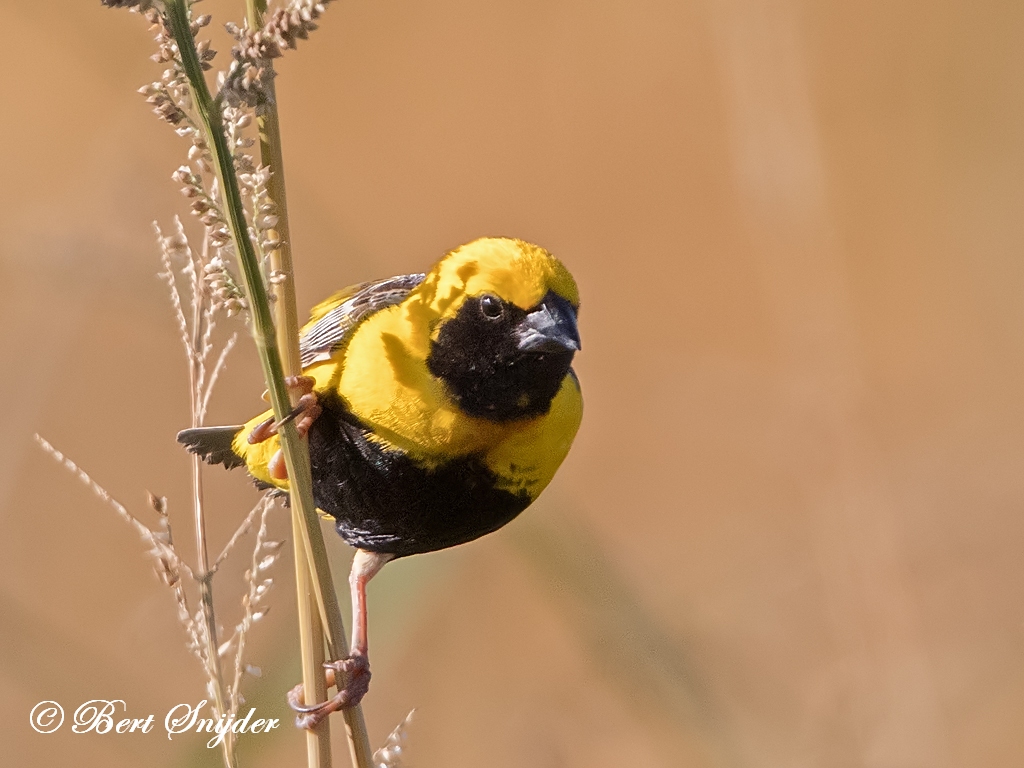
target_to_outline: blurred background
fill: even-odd
[[[391,564],[369,588],[374,683],[364,707],[375,746],[415,706],[408,765],[516,767],[1020,766],[1024,761],[1024,259],[1024,5],[1016,1],[862,2],[787,0],[346,1],[333,3],[314,37],[279,62],[279,85],[300,312],[343,284],[426,268],[447,250],[482,235],[511,235],[540,243],[564,259],[581,284],[585,420],[572,453],[542,500],[501,532],[460,548]],[[150,524],[144,491],[167,495],[182,551],[193,558],[187,459],[172,438],[188,421],[187,374],[150,227],[187,210],[170,176],[188,148],[133,92],[159,75],[144,21],[89,0],[0,1],[7,29],[0,56],[3,116],[0,120],[0,357],[5,427],[0,456],[0,742],[9,765],[219,765],[197,736],[35,734],[27,723],[35,702],[122,698],[138,717],[204,698],[202,676],[136,535],[30,440],[40,432]],[[291,559],[278,563],[270,616],[253,631],[248,660],[264,671],[242,689],[261,714],[288,718],[282,694],[299,679]],[[261,408],[259,371],[251,344],[240,343],[213,399],[210,423],[236,423]],[[258,497],[242,474],[210,470],[210,550],[217,552]],[[301,765],[305,740],[289,727],[242,741],[243,766]],[[223,623],[234,625],[249,550],[244,543],[215,582]],[[219,24],[241,17],[241,0],[207,0],[221,67],[230,49]],[[326,526],[341,586],[350,554]],[[285,513],[276,514],[275,535],[289,537]],[[347,764],[336,724],[337,765]]]

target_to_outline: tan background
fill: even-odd
[[[344,283],[426,268],[447,249],[483,234],[510,234],[541,243],[562,257],[582,285],[584,350],[577,360],[588,409],[576,446],[544,499],[502,532],[460,549],[392,564],[370,588],[374,683],[365,707],[375,744],[414,706],[410,766],[465,766],[868,766],[880,768],[1018,766],[1024,763],[1024,257],[1024,5],[1018,2],[815,2],[751,0],[509,2],[345,0],[329,10],[320,33],[281,63],[280,91],[302,310]],[[27,714],[36,701],[122,698],[137,717],[202,698],[201,676],[134,534],[29,441],[39,430],[143,516],[145,488],[169,495],[183,549],[191,556],[186,460],[172,436],[187,420],[186,377],[149,227],[184,207],[169,178],[185,147],[132,91],[158,74],[143,22],[90,0],[2,1],[5,40],[0,48],[0,316],[4,439],[0,459],[0,740],[5,765],[216,765],[197,737],[34,734]],[[265,671],[245,689],[261,713],[283,717],[282,691],[298,678],[289,562],[280,564],[270,617],[256,629],[250,660]],[[212,421],[240,421],[259,407],[258,369],[248,345],[234,358],[214,402]],[[242,475],[213,472],[211,548],[217,550],[256,497]],[[303,739],[289,728],[245,742],[243,765],[300,765]],[[217,582],[229,627],[245,553]],[[205,3],[222,23],[240,1]],[[331,537],[343,579],[346,548]]]

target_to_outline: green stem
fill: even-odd
[[[268,107],[270,114],[262,114],[257,118],[262,164],[269,167],[271,171],[267,186],[269,197],[276,205],[278,220],[277,230],[268,235],[282,244],[269,254],[270,272],[284,278],[271,283],[278,346],[282,354],[284,369],[290,375],[301,375],[296,301],[294,293],[288,213],[284,182],[283,157],[277,119],[272,74],[268,79]],[[313,575],[305,547],[303,508],[293,485],[291,506],[299,633],[304,702],[309,704],[324,700],[328,693],[324,673],[325,652],[323,638],[324,628],[319,614]],[[318,727],[306,732],[307,768],[331,768],[332,763],[329,719],[324,719]],[[262,15],[266,9],[265,0],[246,0],[249,29],[259,29],[262,25]]]
[[[257,256],[250,240],[232,157],[226,142],[219,105],[212,97],[206,82],[190,28],[186,0],[167,0],[165,7],[166,18],[178,48],[193,102],[200,117],[207,145],[212,153],[230,229],[248,299],[252,323],[252,331],[275,417],[281,420],[291,409],[270,303]],[[343,623],[332,581],[321,530],[312,497],[309,457],[305,442],[299,436],[293,423],[289,422],[279,431],[290,482],[293,512],[305,523],[301,527],[303,548],[308,562],[312,564],[311,582],[332,658],[340,658],[347,654]],[[371,768],[370,749],[360,708],[355,707],[345,713],[353,756],[358,768]],[[290,273],[286,281],[287,290],[292,293],[291,312],[295,315],[292,283]]]
[[[278,343],[281,350],[285,369],[289,375],[301,375],[301,363],[298,339],[299,326],[294,284],[294,276],[282,146],[274,79],[272,75],[268,80],[267,103],[257,119],[262,163],[271,169],[267,192],[277,207],[278,223],[274,239],[282,244],[269,255],[272,272],[284,278],[272,284]],[[303,648],[304,685],[306,690],[315,692],[318,700],[326,693],[323,671],[324,652],[322,635],[326,628],[328,638],[339,638],[330,642],[333,658],[348,655],[344,643],[344,628],[326,561],[326,553],[317,521],[315,533],[309,537],[313,550],[323,548],[322,567],[310,567],[311,560],[302,553],[296,536],[297,585],[300,590],[299,600],[314,600],[308,624],[300,621],[300,636]],[[343,710],[351,760],[354,766],[369,766],[372,761],[372,752],[361,707]],[[247,18],[250,29],[261,29],[266,8],[266,0],[247,0]],[[329,733],[326,721],[319,731],[320,764],[329,765]],[[321,594],[325,592],[325,620],[321,622],[315,601],[315,588],[319,573],[327,576],[327,584],[319,584]],[[304,530],[297,514],[293,518],[297,532]],[[313,766],[313,746],[309,745],[309,764]],[[293,502],[292,510],[304,509]],[[307,569],[307,574],[300,577],[301,569]]]

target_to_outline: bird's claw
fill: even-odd
[[[304,686],[300,683],[288,692],[287,699],[290,707],[297,713],[295,726],[306,729],[314,729],[332,712],[358,705],[368,690],[371,674],[367,657],[360,653],[354,653],[344,659],[325,663],[326,679],[328,687],[336,683],[339,679],[347,681],[331,699],[321,703],[308,705],[304,704]]]
[[[295,408],[280,420],[275,421],[273,415],[252,429],[248,437],[248,443],[253,444],[263,442],[278,432],[281,427],[293,421],[300,437],[306,436],[316,419],[320,416],[322,409],[314,391],[315,379],[308,376],[290,376],[284,380],[290,392],[301,393]],[[270,476],[279,480],[287,480],[288,474],[282,451],[278,449],[267,464]]]
[[[286,385],[291,393],[300,393],[295,408],[277,422],[272,415],[252,429],[248,437],[248,443],[253,444],[263,442],[278,432],[281,427],[294,421],[297,430],[300,436],[305,436],[322,410],[313,388],[315,384],[315,378],[307,376],[290,376],[285,379]]]

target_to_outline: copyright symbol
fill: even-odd
[[[64,719],[64,713],[62,707],[55,701],[43,701],[34,706],[30,713],[30,726],[39,733],[46,734],[54,732],[61,727]]]

